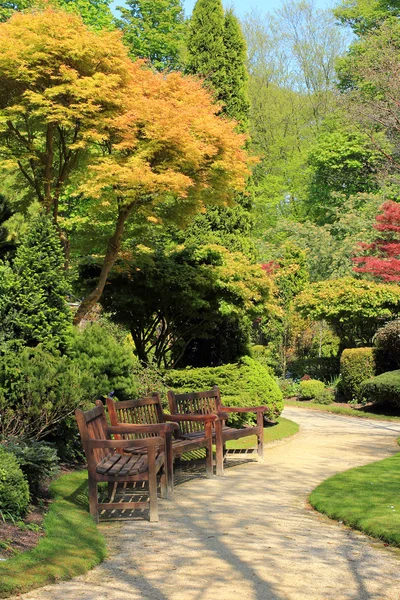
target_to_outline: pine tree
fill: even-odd
[[[57,232],[49,217],[40,214],[31,218],[28,231],[22,239],[17,251],[11,268],[7,265],[1,265],[2,276],[0,286],[0,340],[4,342],[10,340],[21,340],[24,345],[33,347],[40,343],[63,349],[66,344],[72,316],[65,297],[68,292],[67,278],[63,267],[64,257]]]
[[[185,29],[183,8],[180,0],[131,0],[126,3],[128,7],[119,7],[122,18],[116,23],[123,32],[125,41],[130,49],[130,53],[133,58],[144,58],[149,60],[158,71],[179,69],[181,62],[181,56]]]
[[[228,10],[225,16],[224,39],[226,74],[224,84],[224,93],[221,99],[225,105],[225,111],[228,116],[238,121],[242,130],[246,130],[248,123],[249,104],[248,83],[248,75],[246,67],[247,49],[245,40],[238,20],[232,10]]]

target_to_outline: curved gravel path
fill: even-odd
[[[400,551],[386,547],[381,543],[327,519],[307,506],[307,496],[316,485],[332,474],[394,454],[398,450],[396,439],[400,434],[400,423],[371,421],[288,407],[283,415],[301,424],[300,433],[294,437],[266,448],[264,463],[248,462],[227,469],[223,478],[189,480],[176,487],[174,501],[161,501],[159,524],[141,520],[126,522],[120,527],[101,525],[113,546],[111,558],[87,574],[71,581],[43,588],[18,597],[33,600],[270,600],[400,600]]]

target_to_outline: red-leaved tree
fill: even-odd
[[[361,243],[360,246],[365,253],[365,255],[353,258],[353,261],[357,266],[353,269],[358,272],[368,273],[373,276],[388,282],[393,282],[400,281],[400,203],[392,201],[387,201],[381,207],[382,213],[377,216],[374,228],[380,232],[380,236],[372,243]]]

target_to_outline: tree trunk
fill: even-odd
[[[113,235],[109,241],[103,264],[97,284],[94,290],[88,294],[81,303],[74,317],[73,323],[77,326],[85,316],[99,300],[104,289],[110,271],[114,264],[119,252],[125,224],[133,209],[133,204],[129,205],[129,206],[122,208],[119,212],[115,230]]]

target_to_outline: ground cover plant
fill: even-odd
[[[4,598],[10,595],[23,592],[53,582],[70,578],[83,573],[106,558],[106,547],[104,539],[87,510],[87,471],[78,471],[61,477],[53,482],[51,486],[51,492],[54,498],[43,524],[45,531],[45,536],[40,539],[38,544],[34,549],[0,563],[0,597]]]
[[[396,455],[377,462],[340,473],[326,480],[313,491],[309,499],[312,506],[319,511],[354,528],[362,531],[374,537],[381,539],[394,546],[400,546],[400,505],[398,492],[400,485],[400,452]]]
[[[327,405],[323,405],[313,402],[303,401],[299,402],[295,400],[287,399],[283,402],[287,406],[298,407],[306,409],[318,410],[337,414],[361,418],[366,418],[376,420],[400,421],[400,415],[390,413],[386,408],[385,412],[372,412],[373,408],[372,406],[357,408],[338,403],[334,403]]]

